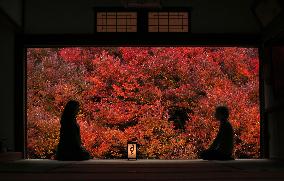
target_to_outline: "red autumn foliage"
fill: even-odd
[[[126,158],[126,144],[129,139],[136,138],[139,144],[139,158],[166,159],[194,159],[198,157],[199,152],[207,148],[215,136],[219,126],[213,118],[215,107],[219,105],[227,105],[230,110],[230,119],[235,131],[235,158],[258,158],[260,144],[259,91],[258,72],[259,64],[257,50],[252,48],[164,47],[126,47],[78,48],[32,48],[27,50],[27,108],[28,158],[53,158],[59,138],[59,121],[65,104],[71,99],[75,99],[80,102],[82,111],[77,117],[81,132],[83,144],[95,158]]]

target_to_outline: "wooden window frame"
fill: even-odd
[[[129,33],[136,33],[140,34],[155,33],[177,33],[182,34],[191,33],[191,8],[189,7],[181,7],[151,8],[152,7],[144,8],[136,8],[130,7],[132,8],[118,7],[97,7],[93,9],[94,11],[94,33],[122,33],[117,31],[111,32],[103,32],[97,31],[97,25],[98,27],[97,20],[97,13],[102,12],[136,12],[137,14],[137,27],[136,32],[126,32]],[[171,13],[187,13],[187,20],[188,18],[187,25],[187,30],[189,31],[183,32],[179,31],[175,32],[174,31],[162,32],[161,31],[155,32],[149,32],[149,12],[155,12],[160,13],[165,12],[170,14]],[[169,29],[171,27],[168,27],[168,31]]]

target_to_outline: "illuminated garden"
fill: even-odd
[[[218,123],[214,117],[215,106],[226,105],[231,110],[229,119],[234,129],[235,137],[234,158],[258,158],[260,149],[259,79],[259,68],[258,51],[254,48],[224,47],[74,47],[72,48],[27,48],[27,110],[27,158],[53,159],[59,139],[60,119],[64,107],[69,100],[79,100],[81,110],[77,116],[83,144],[95,159],[125,159],[127,154],[127,141],[136,139],[139,145],[138,154],[138,159],[198,159],[199,153],[208,147],[218,132]]]

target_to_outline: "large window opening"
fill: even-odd
[[[72,48],[27,48],[26,87],[26,106],[27,141],[26,148],[27,158],[54,158],[55,151],[59,140],[60,118],[65,105],[69,99],[78,100],[81,106],[81,111],[77,117],[81,132],[82,141],[87,150],[97,159],[117,159],[126,158],[127,142],[133,138],[137,139],[139,145],[138,158],[143,159],[197,159],[199,153],[210,145],[218,131],[218,124],[214,117],[215,106],[226,105],[230,108],[230,115],[229,119],[233,126],[235,134],[234,158],[259,158],[260,154],[259,67],[258,48],[224,47],[74,47]]]

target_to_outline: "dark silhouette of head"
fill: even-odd
[[[66,122],[70,122],[69,123],[73,121],[73,123],[76,119],[75,120],[77,113],[78,115],[80,104],[79,106],[79,102],[74,100],[70,100],[66,105],[63,112],[61,119],[61,124],[65,124]]]
[[[216,106],[215,113],[215,118],[220,121],[223,122],[223,121],[227,121],[229,117],[229,109],[225,106],[218,106],[217,108]]]

